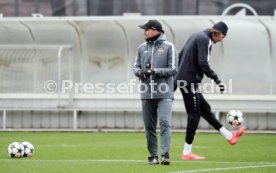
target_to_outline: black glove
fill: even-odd
[[[137,73],[137,77],[138,75],[139,79],[143,80],[148,78],[150,75],[146,74],[146,72],[142,70],[139,70]]]
[[[154,75],[158,74],[158,71],[154,69],[149,69],[144,71],[146,75]]]
[[[225,90],[225,87],[223,83],[219,83],[218,85],[221,93],[222,95]]]

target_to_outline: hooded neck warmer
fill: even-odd
[[[150,38],[146,38],[146,41],[149,43],[151,43],[155,41],[160,37],[161,33],[157,35]]]

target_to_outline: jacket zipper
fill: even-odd
[[[153,59],[154,49],[156,41],[153,43],[151,54],[151,69],[153,69]],[[153,81],[152,78],[152,74],[150,77],[151,89],[150,93],[151,93],[151,99],[153,99],[153,92],[152,92],[154,89]]]

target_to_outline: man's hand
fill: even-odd
[[[144,71],[146,75],[154,75],[158,74],[158,71],[154,69],[149,69]]]
[[[150,75],[146,74],[146,72],[142,70],[139,70],[137,74],[140,80],[143,80],[148,78],[149,76]]]

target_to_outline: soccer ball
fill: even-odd
[[[227,117],[226,118],[228,123],[232,126],[236,127],[242,124],[244,120],[243,117],[243,113],[241,111],[237,110],[232,110],[227,113]]]
[[[34,154],[34,150],[35,152],[34,145],[33,147],[32,143],[25,141],[21,143],[23,145],[24,151],[23,156],[26,157],[32,157]]]
[[[11,143],[8,147],[8,154],[10,157],[21,158],[19,157],[23,156],[24,152],[24,148],[22,144],[18,142],[15,142]]]

